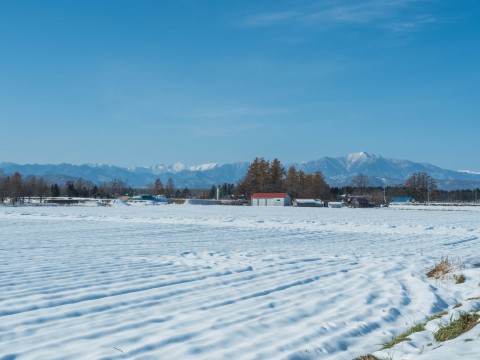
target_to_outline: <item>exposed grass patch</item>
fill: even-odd
[[[466,278],[465,278],[464,274],[461,274],[457,275],[453,275],[453,277],[455,281],[456,284],[460,284],[465,282]]]
[[[449,323],[440,326],[440,327],[434,334],[434,339],[440,342],[450,340],[455,338],[470,330],[478,324],[479,316],[476,312],[462,312],[458,318],[454,320],[451,317]]]
[[[441,312],[440,312],[429,317],[427,320],[428,321],[434,320],[440,318],[445,315],[449,313],[447,311],[443,311]]]
[[[476,297],[471,297],[466,299],[467,301],[474,300],[480,300],[480,296]]]
[[[370,354],[366,354],[368,355],[363,355],[355,358],[354,360],[380,360],[380,359]]]
[[[457,303],[457,304],[453,306],[453,310],[454,309],[458,308],[462,306],[462,303]]]
[[[401,334],[397,336],[395,336],[389,341],[385,342],[382,346],[381,350],[388,349],[401,342],[411,340],[409,337],[412,333],[424,331],[425,327],[425,323],[420,323],[413,326],[409,329]]]
[[[465,268],[465,264],[459,259],[454,258],[450,258],[447,256],[441,256],[440,260],[436,261],[432,267],[428,269],[426,273],[427,277],[434,278],[440,280],[446,279],[452,276],[452,272],[456,270],[462,270]]]

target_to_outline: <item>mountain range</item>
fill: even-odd
[[[25,176],[31,175],[44,176],[48,181],[61,183],[80,178],[97,183],[108,182],[115,179],[120,179],[135,187],[142,187],[147,186],[159,178],[165,183],[171,178],[177,187],[200,188],[205,188],[224,183],[235,183],[245,175],[249,166],[249,162],[238,162],[230,164],[209,163],[196,166],[186,166],[181,163],[176,163],[170,166],[156,165],[149,167],[139,167],[129,168],[100,164],[88,164],[76,165],[67,163],[55,165],[27,164],[24,165],[4,162],[0,164],[0,173],[7,174],[12,174],[17,171]],[[434,178],[441,189],[471,189],[480,187],[480,174],[470,171],[462,171],[446,170],[428,163],[419,163],[407,160],[390,159],[377,155],[364,152],[350,154],[344,157],[324,157],[317,160],[298,163],[284,164],[286,169],[292,165],[298,170],[302,170],[307,173],[312,173],[318,170],[322,172],[327,182],[332,186],[344,186],[350,184],[352,178],[360,174],[368,175],[371,186],[396,185],[403,184],[408,177],[415,172],[426,172]]]

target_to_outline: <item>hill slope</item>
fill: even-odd
[[[205,188],[226,182],[235,183],[243,177],[248,169],[249,163],[245,162],[240,162],[229,164],[220,164],[212,163],[188,167],[181,163],[177,163],[170,166],[156,165],[149,167],[121,168],[117,166],[98,164],[85,164],[79,165],[67,164],[49,165],[29,164],[23,165],[5,162],[0,164],[0,172],[11,174],[17,171],[24,175],[46,176],[50,181],[62,182],[79,178],[92,181],[96,183],[106,182],[116,179],[120,179],[135,187],[142,187],[154,182],[158,176],[164,183],[171,177],[178,187]],[[447,170],[428,163],[418,163],[407,160],[390,159],[364,152],[360,152],[337,158],[325,157],[315,160],[301,163],[285,164],[286,169],[291,165],[308,173],[312,173],[318,170],[323,173],[328,183],[332,186],[344,186],[350,184],[352,178],[361,173],[370,177],[370,184],[379,186],[402,184],[413,172],[427,172],[437,180],[440,188],[447,189],[464,189],[480,187],[480,174],[472,172]]]

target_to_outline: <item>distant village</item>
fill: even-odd
[[[23,176],[17,172],[13,174],[0,174],[0,204],[7,206],[30,205],[96,205],[109,206],[114,204],[135,205],[187,204],[198,205],[230,205],[320,207],[337,208],[343,207],[362,208],[384,207],[393,204],[435,204],[442,203],[465,204],[478,204],[477,194],[480,189],[447,191],[438,189],[435,179],[425,172],[411,174],[403,186],[390,186],[384,187],[370,186],[369,177],[361,173],[354,177],[348,186],[340,187],[330,187],[326,182],[322,173],[318,171],[308,174],[292,166],[286,170],[278,159],[270,161],[257,157],[250,165],[246,174],[237,184],[212,185],[209,189],[178,189],[171,178],[164,185],[159,178],[147,187],[141,188],[133,188],[120,179],[98,184],[80,178],[75,181],[68,180],[63,183],[48,183],[43,177]]]

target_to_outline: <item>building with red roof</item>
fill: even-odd
[[[251,197],[251,205],[254,206],[291,206],[291,199],[288,193],[254,193]]]

